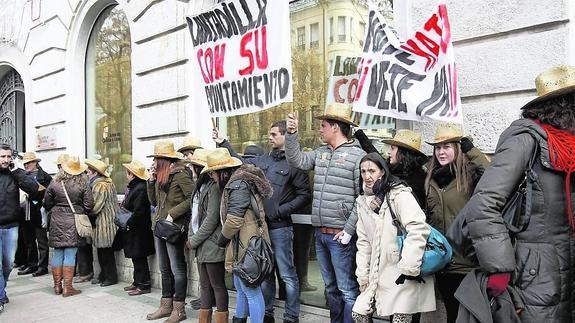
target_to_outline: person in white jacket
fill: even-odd
[[[421,277],[420,269],[427,239],[430,233],[424,212],[420,208],[410,189],[397,178],[391,175],[387,164],[378,153],[369,153],[361,159],[360,164],[363,193],[357,199],[358,220],[357,225],[357,246],[358,250],[356,258],[357,266],[356,272],[361,293],[356,300],[352,313],[354,322],[371,322],[371,318],[375,311],[382,316],[392,316],[391,322],[419,322],[420,313],[434,311],[436,308],[433,276]],[[407,231],[402,250],[399,250],[396,238],[397,234],[396,226],[393,224],[390,206],[398,219]]]

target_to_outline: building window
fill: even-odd
[[[353,43],[354,41],[354,19],[352,18],[350,18],[350,42]]]
[[[92,29],[87,48],[86,61],[86,129],[87,158],[98,158],[110,165],[109,171],[116,186],[119,190],[126,186],[127,180],[121,163],[131,162],[132,156],[131,75],[131,37],[127,17],[119,7],[114,5],[105,9],[97,19]]]
[[[345,42],[346,40],[346,17],[342,16],[339,16],[338,19],[338,42]]]
[[[298,28],[297,29],[297,43],[298,49],[303,50],[305,50],[305,27],[300,27]]]
[[[315,23],[310,25],[310,48],[318,48],[319,46],[319,24],[317,23]]]
[[[329,43],[332,44],[334,40],[334,22],[333,17],[330,17],[329,20]]]

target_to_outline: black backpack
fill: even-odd
[[[233,264],[232,273],[240,278],[249,287],[257,287],[270,275],[274,273],[274,255],[270,243],[263,237],[263,223],[260,214],[260,210],[253,192],[251,193],[251,207],[255,215],[258,228],[259,234],[250,239],[243,258],[238,261],[239,246],[241,243],[238,232],[235,236],[234,262]]]

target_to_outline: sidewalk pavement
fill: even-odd
[[[10,300],[5,306],[4,312],[0,314],[0,323],[27,323],[31,322],[54,323],[64,322],[69,323],[79,322],[84,323],[109,323],[120,322],[124,323],[139,322],[152,322],[146,320],[146,314],[153,312],[158,307],[161,294],[159,289],[153,289],[152,293],[138,296],[130,296],[122,289],[129,284],[123,282],[107,287],[102,287],[88,283],[74,284],[75,288],[82,290],[81,294],[65,298],[53,294],[53,283],[51,274],[40,277],[24,276],[17,276],[14,270],[7,285],[7,294]],[[304,312],[300,318],[300,322],[318,323],[329,321],[329,314],[327,310],[307,306],[303,306]],[[186,322],[197,322],[197,312],[186,305],[187,318]],[[282,311],[276,309],[276,322],[282,322]],[[235,295],[231,293],[230,307],[235,306]],[[230,308],[230,320],[234,309]],[[162,319],[153,322],[163,322]]]

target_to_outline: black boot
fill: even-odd
[[[272,316],[270,316],[266,314],[264,317],[263,323],[275,323],[275,318]]]
[[[232,322],[235,323],[247,323],[247,318],[238,318],[234,316],[232,319]]]

